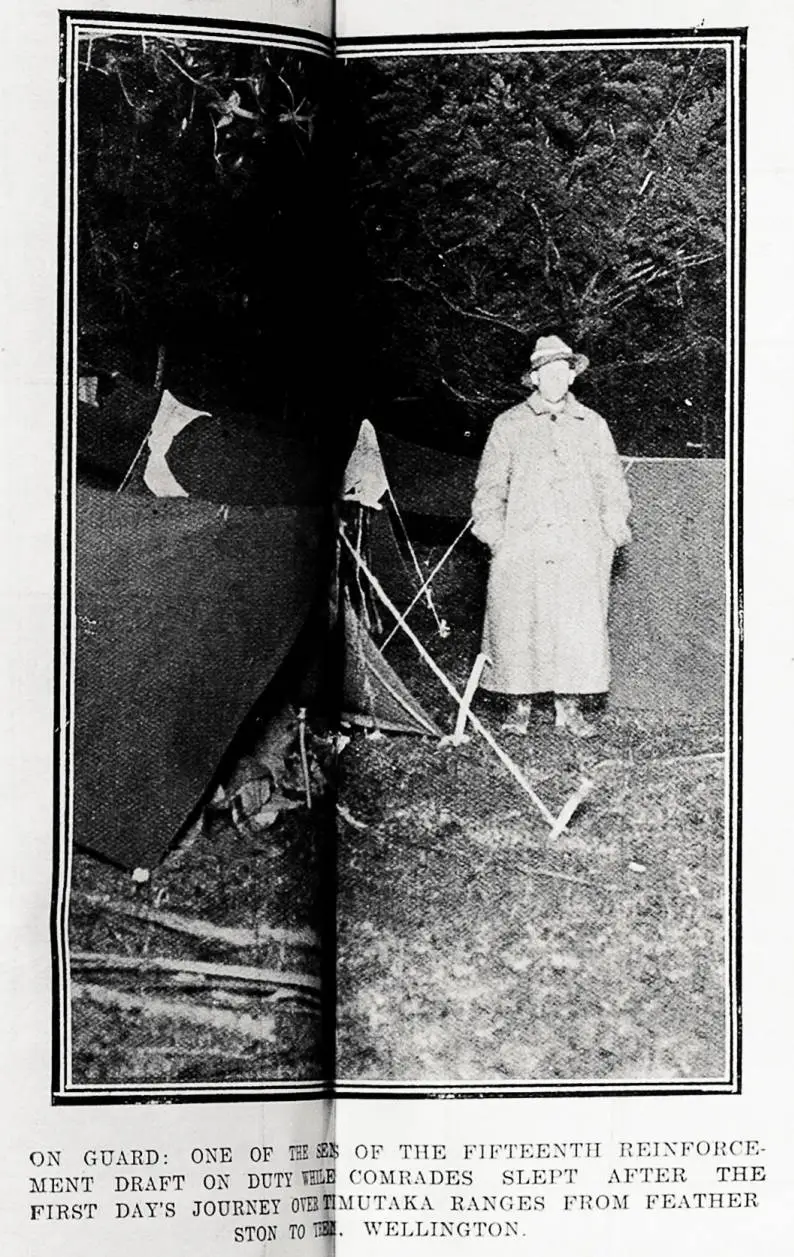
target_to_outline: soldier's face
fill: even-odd
[[[534,382],[544,400],[553,403],[561,401],[567,393],[575,375],[568,361],[564,359],[559,359],[545,364],[533,373]]]

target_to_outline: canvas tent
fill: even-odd
[[[124,867],[149,866],[159,861],[199,801],[245,716],[275,676],[296,641],[317,592],[322,524],[318,512],[299,507],[258,510],[234,507],[225,512],[212,502],[160,500],[136,494],[117,495],[78,485],[76,496],[76,639],[72,773],[73,831],[75,842]]]
[[[75,586],[72,598],[77,637],[73,671],[72,754],[68,767],[74,842],[127,868],[157,863],[201,801],[242,722],[276,677],[300,635],[324,582],[324,484],[311,450],[247,416],[209,413],[115,376],[100,389],[78,393],[77,466],[73,530]]]
[[[725,464],[723,460],[639,459],[628,463],[627,476],[633,503],[631,522],[634,540],[619,557],[613,577],[610,610],[610,636],[613,656],[611,702],[617,706],[655,711],[721,710],[724,702],[726,601],[725,540]]]
[[[724,696],[726,587],[725,560],[725,513],[726,467],[723,459],[624,459],[633,505],[631,524],[635,540],[617,558],[613,578],[610,611],[612,666],[611,703],[620,707],[661,712],[677,710],[721,710]],[[422,447],[379,433],[380,447],[391,490],[405,512],[464,520],[470,511],[477,466],[475,460]]]
[[[442,732],[381,653],[364,627],[350,603],[349,595],[343,596],[344,633],[345,641],[342,722],[366,728],[392,732],[419,733],[440,737]]]

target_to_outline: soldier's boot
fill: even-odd
[[[595,736],[596,730],[585,718],[582,712],[580,702],[576,697],[569,696],[565,697],[555,696],[555,726],[562,731],[566,730],[574,736],[581,738],[589,738]]]
[[[502,725],[502,730],[509,733],[524,734],[528,733],[532,707],[532,700],[528,698],[522,698],[517,701]]]

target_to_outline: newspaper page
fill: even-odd
[[[788,326],[790,160],[781,137],[791,110],[791,21],[766,4],[562,5],[550,17],[523,3],[436,4],[338,4],[335,16],[312,4],[125,6],[68,15],[43,2],[3,16],[7,112],[2,367],[11,438],[5,483],[4,749],[9,817],[4,898],[4,1249],[13,1253],[132,1251],[145,1241],[158,1253],[447,1251],[582,1252],[787,1250],[787,913],[786,780],[792,656],[787,616],[791,438],[781,394]],[[277,669],[245,671],[264,605],[280,623],[268,659],[300,641],[313,495],[300,470],[310,447],[343,476],[334,602],[345,631],[343,724],[336,730],[306,720],[301,704],[260,709],[219,776],[204,769]],[[489,530],[494,495],[512,513],[526,473],[554,523],[532,572]],[[522,655],[521,615],[549,589],[569,658],[562,682]],[[316,207],[306,174],[332,64],[334,193]],[[181,760],[169,767],[169,740],[121,740],[114,712],[158,732],[172,704]],[[534,454],[500,480],[500,456],[531,410]],[[339,230],[336,270],[297,245],[310,226]],[[146,726],[144,669],[161,677],[162,707]],[[244,207],[260,170],[262,207],[261,234],[246,224]],[[304,425],[327,393],[330,445]],[[264,409],[271,415],[265,455],[243,418]],[[218,327],[237,337],[234,381],[225,377]],[[81,688],[80,659],[118,682]],[[585,499],[596,481],[601,513],[596,545]],[[297,401],[282,385],[296,361],[306,372]],[[337,321],[326,363],[317,318]],[[332,812],[332,860],[315,830]],[[331,1026],[321,1004],[323,985],[337,984]],[[158,265],[162,304],[142,298]],[[314,287],[320,277],[339,294],[336,311]],[[188,142],[196,183],[179,185]],[[108,309],[134,336],[107,335]],[[129,572],[148,555],[137,600]],[[607,600],[611,675],[602,673]],[[585,463],[569,452],[598,431]],[[211,778],[206,810],[190,809]]]

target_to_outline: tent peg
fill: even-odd
[[[589,795],[593,789],[595,784],[591,779],[583,777],[578,789],[572,794],[563,806],[552,827],[548,836],[550,840],[557,838],[567,827],[574,814],[582,803]]]

